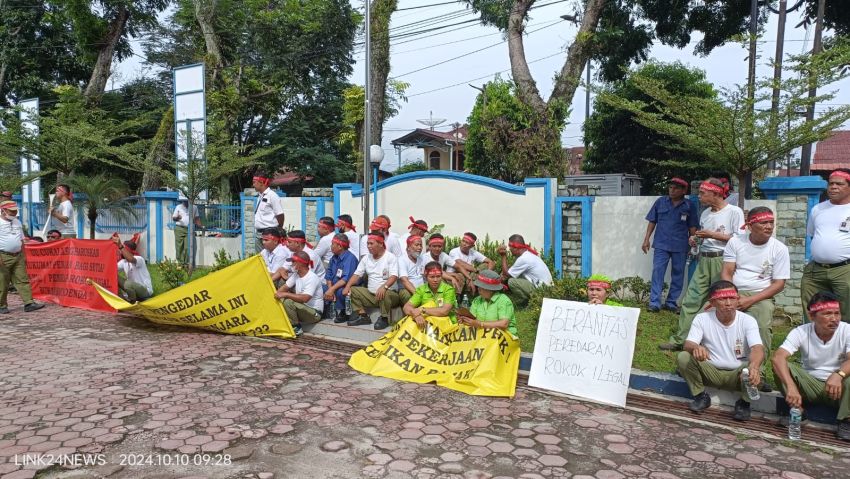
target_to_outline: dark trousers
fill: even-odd
[[[650,300],[649,306],[661,308],[662,302],[662,296],[664,280],[669,263],[671,266],[671,281],[669,290],[665,304],[671,306],[676,306],[677,300],[682,292],[686,262],[687,252],[675,252],[667,251],[662,249],[654,248],[653,261],[653,268],[651,284]]]

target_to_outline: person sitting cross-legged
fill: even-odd
[[[358,260],[349,249],[351,243],[348,236],[344,233],[337,233],[332,240],[331,245],[332,256],[325,274],[324,299],[326,303],[325,308],[333,309],[332,316],[336,324],[346,322],[350,319],[345,309],[345,297],[342,291],[358,266]]]
[[[682,351],[678,355],[678,370],[687,383],[694,398],[689,407],[693,412],[699,412],[711,406],[711,398],[705,390],[705,385],[731,391],[741,391],[741,398],[735,404],[733,419],[741,421],[750,420],[750,400],[741,378],[742,369],[749,368],[750,381],[757,386],[761,381],[760,368],[764,358],[764,350],[756,320],[751,316],[736,310],[739,298],[737,288],[729,281],[721,280],[712,284],[708,291],[712,309],[697,315],[693,320]]]
[[[274,294],[277,298],[283,300],[284,308],[292,324],[296,336],[300,336],[302,332],[302,323],[315,323],[320,321],[324,305],[322,290],[322,280],[313,272],[313,261],[307,253],[303,251],[293,253],[291,258],[294,274],[290,275],[285,284]]]
[[[380,307],[380,318],[374,325],[374,330],[381,330],[389,327],[389,318],[392,308],[399,306],[399,296],[395,289],[398,276],[398,258],[386,249],[385,242],[385,237],[382,231],[376,230],[368,233],[366,246],[369,253],[361,259],[354,274],[349,280],[343,291],[344,296],[350,295],[353,309],[357,312],[357,316],[351,319],[347,324],[351,326],[372,324],[365,311],[367,307]],[[367,287],[356,286],[364,275],[367,275]]]
[[[448,317],[455,321],[453,310],[457,306],[455,290],[451,285],[443,281],[443,271],[439,263],[434,260],[425,265],[425,273],[426,283],[416,288],[415,292],[403,307],[403,312],[412,318],[420,328],[424,328],[426,324],[425,316]]]
[[[813,294],[807,306],[808,316],[811,322],[798,326],[790,332],[783,343],[775,352],[772,359],[773,369],[788,406],[802,409],[805,404],[819,403],[836,407],[838,424],[837,435],[841,440],[850,441],[850,324],[842,322],[840,298],[833,293],[824,291]],[[796,351],[800,351],[802,365],[788,360]]]
[[[500,275],[493,270],[485,269],[478,273],[474,282],[479,295],[473,300],[469,308],[469,316],[462,309],[458,313],[458,322],[468,326],[485,329],[499,329],[509,331],[513,336],[518,337],[517,322],[513,303],[509,297],[503,293],[504,286],[502,283]]]

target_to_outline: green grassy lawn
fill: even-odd
[[[148,264],[148,270],[150,274],[154,290],[154,296],[172,289],[162,280],[161,272],[158,264]],[[193,273],[191,280],[198,279],[210,273],[210,268],[202,267],[196,269]]]

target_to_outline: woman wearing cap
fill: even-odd
[[[22,225],[17,216],[17,204],[13,201],[0,201],[0,314],[9,314],[7,299],[10,283],[13,282],[25,305],[24,312],[31,312],[43,308],[43,304],[35,303],[32,298],[30,283],[26,269],[25,258],[22,252],[24,238]]]
[[[480,272],[473,283],[477,288],[479,295],[472,302],[469,309],[470,316],[458,314],[458,322],[468,326],[486,329],[497,329],[506,330],[514,336],[518,336],[516,319],[513,303],[509,297],[502,292],[504,287],[501,276],[494,271],[488,269]]]
[[[623,305],[608,298],[612,285],[611,281],[607,276],[599,274],[593,274],[588,280],[587,284],[588,304],[602,304],[612,306],[621,306]]]

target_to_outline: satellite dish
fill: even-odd
[[[433,112],[431,111],[428,119],[421,119],[415,120],[419,123],[428,126],[431,131],[433,131],[435,126],[445,123],[448,119],[440,118],[433,118]]]

